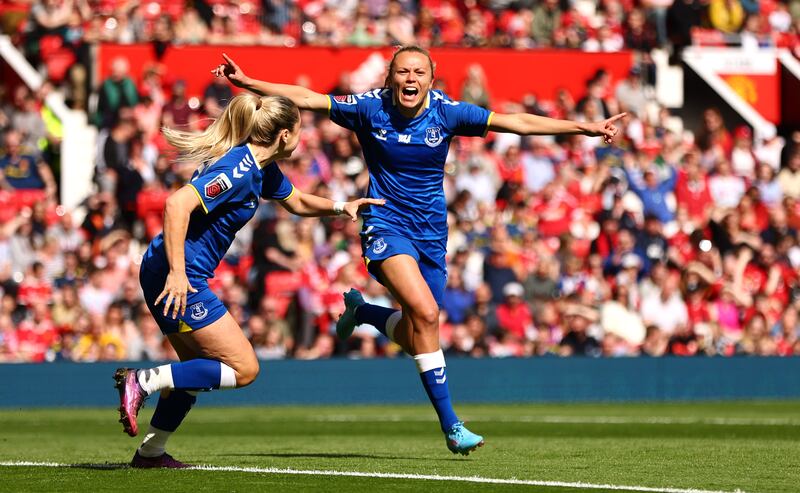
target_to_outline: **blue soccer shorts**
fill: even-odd
[[[374,232],[367,234],[362,234],[362,251],[369,274],[380,283],[385,285],[378,267],[378,263],[391,257],[404,254],[413,257],[418,264],[421,273],[430,289],[437,303],[440,307],[447,281],[446,254],[446,239],[440,240],[412,240],[404,236]]]
[[[143,261],[140,271],[140,282],[146,303],[148,308],[158,324],[163,334],[169,334],[183,332],[189,332],[203,328],[218,320],[226,313],[227,309],[221,301],[210,289],[206,280],[198,278],[189,278],[189,283],[197,292],[188,292],[187,297],[187,305],[184,315],[178,314],[177,318],[172,318],[173,309],[171,305],[167,316],[163,316],[164,300],[156,307],[155,301],[164,288],[168,272],[152,270]]]

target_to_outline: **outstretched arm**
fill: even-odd
[[[299,108],[327,114],[329,107],[328,96],[300,86],[271,83],[250,78],[243,71],[230,57],[223,53],[224,62],[211,71],[217,77],[226,77],[233,85],[263,96],[283,96],[292,100]]]
[[[350,202],[335,202],[329,199],[311,194],[302,192],[295,188],[293,194],[287,199],[280,201],[280,204],[288,211],[294,214],[302,216],[326,216],[344,214],[350,217],[352,221],[356,221],[360,210],[365,207],[372,205],[384,205],[386,200],[382,199],[361,198]]]
[[[561,120],[524,113],[506,114],[494,113],[492,117],[488,129],[492,131],[518,134],[523,135],[549,135],[580,134],[590,136],[603,136],[606,143],[611,143],[618,130],[614,123],[626,115],[626,113],[621,113],[599,122],[579,122],[567,120]]]

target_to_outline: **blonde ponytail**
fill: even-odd
[[[299,119],[298,109],[290,99],[280,96],[261,97],[250,94],[240,94],[232,99],[219,118],[202,132],[196,133],[166,128],[161,128],[166,140],[180,152],[178,160],[184,162],[209,163],[217,160],[233,147],[249,141],[263,145],[271,145],[281,129],[293,130]]]

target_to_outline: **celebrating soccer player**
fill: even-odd
[[[233,98],[220,117],[200,134],[164,129],[166,139],[182,153],[181,159],[202,164],[194,173],[190,183],[172,194],[167,200],[163,233],[154,238],[144,256],[140,271],[140,280],[147,306],[179,355],[181,362],[143,370],[120,368],[114,375],[120,395],[120,421],[130,437],[138,434],[137,414],[147,396],[162,391],[147,434],[132,460],[132,467],[186,467],[165,452],[166,441],[177,428],[196,400],[196,391],[243,387],[254,381],[260,369],[254,350],[236,322],[209,287],[208,282],[237,233],[254,215],[260,198],[276,200],[291,213],[306,216],[320,216],[347,213],[354,221],[360,209],[369,205],[382,205],[383,199],[363,199],[342,203],[302,192],[294,188],[273,161],[291,156],[299,141],[300,119],[298,108],[290,99],[281,96],[259,97],[247,94]]]
[[[447,276],[445,259],[447,234],[446,203],[443,189],[444,167],[450,141],[455,136],[484,136],[489,130],[524,135],[551,134],[579,134],[603,137],[609,144],[618,131],[614,124],[624,113],[600,122],[578,122],[552,119],[528,114],[499,114],[462,102],[453,101],[441,92],[431,89],[434,77],[434,65],[427,51],[414,45],[397,50],[390,63],[384,87],[361,94],[327,96],[302,87],[264,82],[249,78],[229,57],[213,71],[217,76],[225,76],[235,85],[262,95],[288,97],[299,107],[328,115],[332,121],[356,133],[370,172],[369,196],[385,198],[385,207],[371,209],[363,214],[362,249],[370,274],[385,285],[402,307],[399,311],[365,303],[360,293],[354,289],[345,294],[345,311],[336,325],[339,337],[348,338],[358,324],[367,323],[374,326],[414,358],[425,389],[438,415],[448,448],[454,453],[467,454],[483,444],[483,437],[469,431],[455,414],[450,400],[444,356],[439,345],[438,316]]]

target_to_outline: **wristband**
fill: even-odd
[[[339,215],[343,214],[345,205],[346,203],[342,201],[335,201],[333,205],[333,211],[338,215]]]

